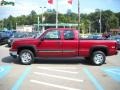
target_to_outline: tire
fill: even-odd
[[[21,63],[25,65],[29,65],[33,63],[34,59],[34,57],[33,53],[29,50],[25,49],[26,50],[22,50],[19,54],[19,58]]]
[[[91,59],[92,63],[95,65],[99,66],[105,63],[106,58],[105,54],[101,51],[97,51],[93,52]]]
[[[90,60],[90,57],[85,57],[85,60]]]

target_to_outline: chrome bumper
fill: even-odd
[[[10,51],[9,53],[13,58],[17,58],[18,54],[17,55],[17,51]]]

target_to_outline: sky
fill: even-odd
[[[4,0],[7,1],[11,1],[15,2],[15,6],[8,5],[4,6],[0,6],[0,20],[2,20],[4,18],[10,17],[8,16],[11,15],[15,17],[18,16],[22,15],[26,15],[30,14],[31,11],[34,10],[38,13],[36,14],[41,14],[43,12],[48,9],[54,9],[52,8],[56,9],[56,1],[58,1],[58,11],[61,13],[66,13],[67,10],[70,9],[73,11],[71,12],[76,12],[77,14],[77,4],[78,0],[73,0],[73,1],[72,5],[68,4],[67,1],[68,0],[52,0],[55,2],[52,5],[48,4],[48,0]],[[95,11],[95,9],[110,10],[114,12],[120,12],[120,0],[79,0],[80,2],[80,13],[90,13]],[[42,9],[39,7],[47,7],[43,9]]]

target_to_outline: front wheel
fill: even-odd
[[[26,49],[27,50],[22,50],[19,55],[20,60],[22,64],[26,65],[30,65],[33,61],[34,60],[34,56],[32,52],[31,51]]]
[[[105,54],[101,51],[96,51],[94,52],[93,53],[91,59],[94,65],[101,65],[105,63],[106,58]]]

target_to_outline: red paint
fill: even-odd
[[[108,51],[108,56],[115,55],[117,52],[117,48],[113,48],[116,47],[116,42],[111,40],[80,40],[79,38],[79,34],[78,30],[67,28],[62,28],[54,29],[56,28],[51,28],[47,30],[40,36],[40,37],[35,39],[35,38],[19,39],[13,42],[12,46],[10,50],[11,51],[18,51],[19,47],[30,46],[34,47],[36,51],[35,52],[37,57],[77,57],[75,56],[86,57],[91,56],[91,55],[90,51],[91,53],[92,48],[100,46],[98,47],[106,47]],[[42,40],[42,39],[46,34],[47,33],[53,30],[58,30],[60,33],[60,39],[56,40]],[[67,30],[72,30],[74,33],[74,40],[65,40],[64,37],[64,31]],[[98,49],[99,51],[99,48]]]

